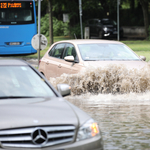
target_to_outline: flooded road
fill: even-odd
[[[83,95],[77,96],[72,96],[65,98],[69,101],[80,108],[85,111],[90,115],[96,120],[97,120],[101,129],[103,137],[104,143],[104,149],[107,150],[150,150],[150,92],[142,94],[137,94],[131,93],[133,94],[115,95],[115,96],[111,94],[101,94],[93,96],[90,94]]]
[[[102,132],[104,143],[104,149],[107,150],[150,150],[150,63],[146,67],[140,70],[129,70],[123,66],[108,66],[107,68],[103,68],[95,69],[91,68],[83,73],[75,75],[70,75],[64,74],[60,77],[56,78],[50,78],[49,80],[55,87],[59,83],[66,83],[72,86],[72,95],[66,98],[66,99],[86,112],[98,121],[100,127]]]
[[[64,74],[60,77],[56,78],[50,78],[49,81],[55,88],[58,83],[66,83],[72,86],[72,95],[65,98],[66,99],[86,112],[98,122],[103,136],[105,150],[150,150],[150,63],[146,67],[140,70],[134,70],[128,71],[128,69],[122,66],[108,66],[107,68],[94,70],[93,68],[89,69],[85,72],[81,74],[75,75],[70,75]]]

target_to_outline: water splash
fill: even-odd
[[[102,94],[106,93],[110,93],[114,94],[119,93],[119,94],[130,93],[138,93],[150,91],[150,63],[148,63],[145,67],[139,70],[137,69],[129,69],[125,66],[121,65],[109,65],[104,68],[96,68],[90,67],[88,68],[83,72],[76,74],[63,74],[59,77],[55,78],[50,78],[50,82],[55,88],[58,83],[64,83],[69,84],[72,88],[72,94],[75,95],[79,95],[89,93],[98,94],[102,93]]]

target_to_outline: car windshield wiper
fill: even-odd
[[[86,59],[83,61],[96,61],[98,60],[94,60]]]
[[[34,96],[3,96],[1,97],[0,98],[1,99],[13,99],[26,98],[38,98]]]

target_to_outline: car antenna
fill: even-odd
[[[77,39],[76,34],[74,32],[75,39]]]

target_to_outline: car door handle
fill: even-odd
[[[62,67],[60,63],[58,66],[60,69]]]
[[[48,65],[49,63],[47,60],[46,64]]]

